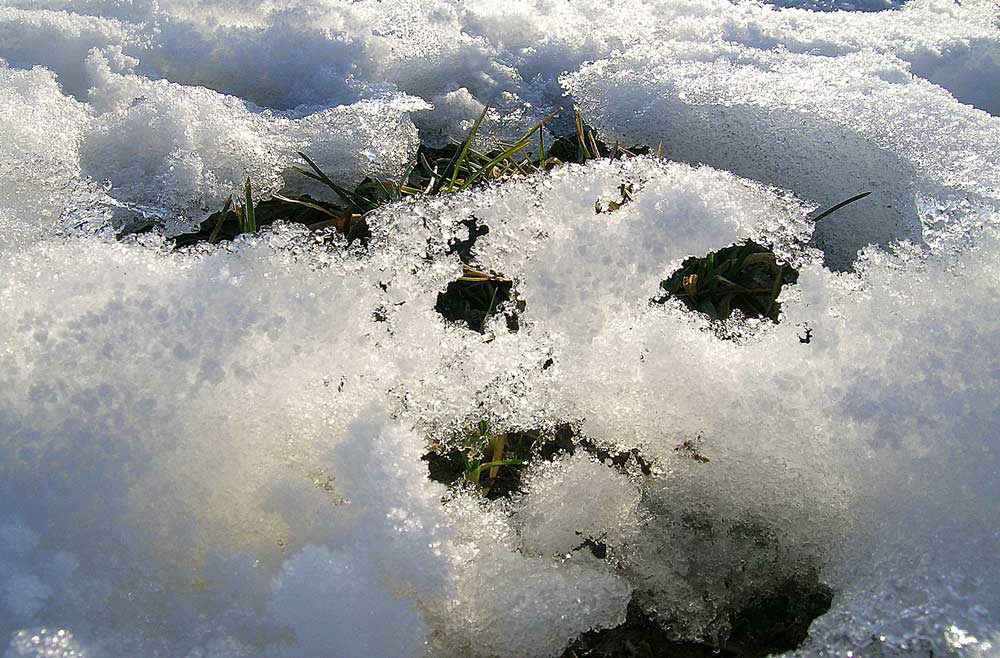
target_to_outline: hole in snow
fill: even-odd
[[[572,455],[579,449],[624,473],[651,475],[651,464],[638,449],[618,450],[604,446],[581,434],[568,422],[549,429],[532,429],[504,432],[496,431],[487,420],[482,420],[440,444],[435,444],[422,458],[428,465],[430,480],[451,486],[464,482],[477,486],[486,498],[493,499],[511,496],[522,491],[521,470],[533,461],[550,462],[564,455]],[[579,548],[588,548],[602,560],[606,556],[606,546],[584,537]]]
[[[789,579],[773,592],[763,594],[743,609],[731,614],[733,632],[724,646],[717,647],[709,643],[680,639],[651,619],[633,597],[629,603],[625,622],[617,627],[584,633],[563,653],[562,658],[650,658],[657,656],[672,656],[680,658],[756,658],[796,649],[804,641],[810,623],[829,609],[833,599],[832,591],[811,574],[801,579]]]
[[[663,303],[670,298],[677,298],[690,309],[704,314],[714,321],[726,320],[735,311],[740,311],[746,318],[766,318],[778,323],[782,304],[777,301],[784,286],[797,283],[798,271],[791,265],[779,262],[772,250],[751,240],[708,253],[705,257],[690,257],[666,280],[660,284],[666,294],[655,302]]]
[[[716,508],[688,507],[676,501],[660,501],[666,507],[651,506],[652,516],[626,562],[626,571],[637,588],[633,601],[639,605],[641,629],[652,637],[694,648],[708,647],[730,656],[755,657],[793,650],[805,640],[811,622],[830,609],[834,591],[820,579],[815,556],[808,556],[782,528],[750,513],[728,517]],[[625,653],[578,653],[578,655],[634,655]]]
[[[487,321],[491,317],[501,313],[505,318],[508,331],[515,332],[519,329],[518,315],[524,310],[525,304],[514,289],[512,280],[494,272],[486,272],[463,265],[463,275],[456,280],[449,283],[445,291],[438,294],[435,309],[439,313],[448,321],[466,324],[471,330],[481,333],[485,333]]]

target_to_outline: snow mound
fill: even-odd
[[[772,650],[800,656],[991,656],[1000,642],[1000,526],[997,443],[1000,317],[1000,118],[1000,12],[992,1],[912,0],[889,11],[813,11],[852,4],[796,2],[794,8],[724,0],[596,2],[370,1],[5,0],[0,8],[0,621],[2,656],[122,657],[559,656],[583,633],[616,627],[636,608],[683,642],[716,645],[766,628],[751,614],[765,602],[806,594],[823,600],[804,642]],[[607,143],[662,145],[664,156],[574,164],[469,191],[392,203],[365,217],[372,236],[365,246],[281,222],[232,242],[174,251],[168,238],[218,209],[250,176],[259,199],[276,192],[331,195],[293,170],[303,151],[340,184],[401,176],[420,144],[461,138],[489,103],[486,131],[509,137],[574,102]],[[780,323],[735,317],[722,327],[676,302],[652,303],[681,261],[747,240],[764,243],[800,274],[782,293]],[[573,426],[576,450],[515,465],[523,486],[512,498],[490,501],[464,476],[451,488],[429,480],[425,452],[482,419],[502,433]],[[472,265],[508,276],[519,296],[500,310],[518,314],[518,332],[494,314],[477,333],[435,312],[437,296],[464,271],[455,245],[469,240]],[[873,194],[816,224],[809,214],[865,190]],[[115,234],[146,219],[158,222],[153,233],[117,240]],[[624,186],[633,198],[613,212],[595,212]],[[641,455],[646,471],[614,462],[619,454]],[[572,113],[564,111],[550,131],[572,130]]]

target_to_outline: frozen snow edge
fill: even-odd
[[[8,656],[37,655],[43,644],[69,655],[307,656],[334,646],[345,655],[553,655],[583,629],[617,624],[633,591],[645,589],[667,610],[703,593],[700,620],[737,594],[683,572],[718,573],[743,549],[721,537],[700,563],[680,547],[694,540],[670,520],[687,508],[728,520],[764,519],[780,539],[762,555],[791,569],[814,563],[837,592],[832,612],[817,621],[800,655],[994,655],[997,643],[996,326],[998,123],[989,74],[997,71],[997,11],[987,3],[912,2],[895,13],[822,15],[725,2],[635,3],[622,7],[412,3],[385,10],[289,2],[248,17],[241,5],[86,1],[0,7],[3,90],[0,94],[0,262],[4,262],[0,413],[0,631],[13,634]],[[372,218],[374,245],[367,257],[320,249],[300,229],[282,226],[224,248],[172,255],[157,241],[126,246],[88,236],[138,211],[186,222],[211,209],[249,172],[265,193],[293,184],[289,159],[303,147],[344,180],[399,170],[422,134],[443,136],[497,98],[497,131],[519,127],[561,100],[560,79],[606,136],[665,143],[668,156],[791,190],[800,197],[720,171],[647,161],[567,167],[548,178],[389,208]],[[419,458],[425,439],[485,408],[511,427],[575,419],[596,440],[644,449],[661,469],[651,482],[631,481],[583,458],[541,469],[523,501],[485,508],[464,494],[443,505]],[[747,237],[772,239],[803,271],[778,326],[757,325],[740,345],[718,340],[695,315],[646,303],[679,260]],[[491,226],[475,252],[479,262],[514,276],[528,304],[519,335],[491,325],[491,343],[441,323],[432,299],[460,269],[445,247],[472,214]],[[880,196],[815,229],[827,262],[847,269],[865,243],[857,274],[835,274],[822,266],[805,212],[871,186]],[[623,564],[560,555],[577,532],[619,539]],[[625,179],[641,183],[635,201],[609,217],[594,215],[593,203]],[[675,447],[700,435],[710,463],[690,462]],[[314,63],[294,57],[303,42],[320,55]],[[598,485],[602,494],[584,508],[572,507]],[[227,48],[252,34],[257,49]],[[300,92],[277,80],[307,79]]]

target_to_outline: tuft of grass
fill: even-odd
[[[536,460],[552,461],[563,455],[573,454],[579,449],[625,473],[648,475],[652,473],[651,465],[637,449],[619,451],[601,446],[590,439],[578,434],[568,422],[549,428],[521,429],[500,429],[484,418],[469,423],[442,442],[433,442],[431,450],[421,458],[428,462],[429,479],[448,485],[464,482],[474,486],[487,499],[508,497],[521,490],[521,468]]]
[[[488,105],[477,118],[465,139],[440,149],[433,149],[422,146],[418,152],[417,161],[412,169],[403,192],[409,195],[413,189],[422,194],[434,195],[462,191],[487,182],[527,176],[545,168],[543,127],[558,113],[553,112],[542,119],[512,142],[504,142],[494,137],[496,148],[484,153],[472,147],[489,109]],[[538,134],[539,159],[535,161],[527,151]]]
[[[559,112],[552,112],[537,122],[512,142],[504,142],[492,136],[496,147],[484,153],[474,146],[490,107],[486,106],[474,122],[465,139],[441,148],[420,147],[414,161],[400,183],[368,178],[352,191],[333,181],[306,153],[298,152],[309,168],[294,166],[293,170],[324,185],[334,192],[349,213],[363,216],[381,206],[398,201],[410,196],[447,194],[466,190],[489,182],[525,177],[570,162],[582,163],[597,158],[619,159],[649,153],[649,147],[623,148],[617,145],[611,147],[601,142],[576,109],[576,134],[574,138],[560,137],[545,151],[544,128]],[[529,148],[537,140],[537,154],[530,153]],[[630,199],[623,191],[623,202],[612,202],[619,206]],[[656,154],[662,157],[662,144]]]
[[[352,190],[338,184],[306,153],[298,152],[306,166],[292,166],[293,170],[323,185],[335,194],[336,202],[304,196],[291,197],[276,193],[254,206],[251,179],[246,178],[242,195],[229,197],[222,211],[210,215],[195,232],[177,236],[174,241],[176,249],[205,241],[213,244],[246,233],[252,233],[278,219],[304,224],[314,231],[333,228],[347,237],[348,244],[359,239],[363,242],[371,236],[365,217],[376,209],[412,196],[454,193],[492,182],[525,177],[571,162],[582,163],[595,158],[621,158],[650,153],[647,147],[624,148],[603,144],[575,108],[575,136],[557,138],[546,150],[545,127],[559,112],[554,112],[544,117],[512,142],[504,142],[492,136],[496,148],[483,152],[474,146],[489,109],[488,105],[478,116],[465,139],[440,149],[421,146],[414,161],[400,183],[367,177]],[[502,278],[492,277],[485,281],[473,281],[463,276],[458,283],[495,285],[478,320],[471,327],[482,333],[486,318],[498,304],[506,301]],[[596,208],[598,212],[612,212],[631,200],[633,186],[622,183],[622,198]],[[536,154],[530,147],[538,141]]]
[[[235,211],[240,233],[255,233],[257,229],[255,210],[252,198],[252,189],[251,180],[248,176],[244,185],[244,198],[242,206],[238,201],[235,206]]]
[[[525,449],[514,442],[508,445],[508,433],[497,431],[488,420],[483,419],[466,429],[461,439],[461,457],[466,481],[479,489],[480,493],[487,498],[495,498],[508,495],[514,491],[520,483],[520,474],[514,470],[524,466],[529,456],[530,445]]]
[[[489,109],[488,105],[477,118],[465,139],[441,149],[420,148],[415,161],[399,184],[384,180],[368,178],[352,191],[335,183],[307,154],[299,152],[299,156],[308,164],[309,170],[296,166],[293,170],[327,186],[340,198],[350,212],[363,216],[379,207],[411,196],[450,193],[469,189],[475,185],[499,179],[521,176],[536,172],[541,168],[524,153],[533,142],[533,136],[538,132],[540,145],[543,126],[557,114],[552,112],[511,143],[497,142],[499,147],[484,154],[472,147]]]
[[[587,124],[578,108],[574,108],[575,118],[575,133],[570,136],[564,136],[557,138],[546,154],[547,168],[564,163],[583,164],[591,160],[606,158],[616,160],[651,154],[652,150],[647,146],[637,145],[627,148],[618,144],[608,145],[597,136],[596,131]],[[662,143],[655,151],[656,157],[662,159],[663,155]]]
[[[332,227],[345,236],[349,244],[358,239],[365,241],[371,234],[359,215],[349,213],[339,206],[305,196],[294,198],[276,194],[270,199],[247,204],[245,189],[241,201],[234,201],[233,194],[228,197],[222,210],[213,213],[203,221],[197,231],[174,237],[175,248],[181,248],[202,242],[216,244],[224,240],[231,240],[241,234],[256,231],[279,220],[302,224],[315,231]]]
[[[788,264],[779,263],[772,250],[750,240],[708,253],[705,257],[693,257],[686,259],[678,270],[660,284],[666,294],[656,301],[661,303],[670,298],[678,298],[689,308],[703,313],[714,321],[727,319],[738,308],[745,316],[766,318],[776,323],[779,319],[781,305],[777,300],[783,286],[797,282],[798,272]]]

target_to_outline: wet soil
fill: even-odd
[[[626,621],[615,628],[585,632],[565,650],[561,658],[761,658],[769,655],[793,650],[802,644],[812,621],[829,610],[833,600],[833,591],[811,574],[799,579],[786,581],[775,590],[753,599],[746,608],[730,613],[732,632],[726,643],[719,647],[704,643],[679,640],[645,614],[634,600],[629,604]]]

